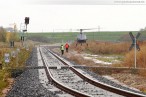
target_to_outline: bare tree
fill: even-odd
[[[5,42],[6,42],[6,30],[2,27],[0,27],[0,41]]]
[[[17,27],[15,23],[14,23],[13,27],[14,26],[13,30],[15,31],[11,32],[10,39],[10,41],[18,41],[19,39]]]

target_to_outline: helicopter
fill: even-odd
[[[77,41],[76,46],[79,44],[83,45],[81,44],[86,43],[88,47],[88,43],[86,42],[87,40],[86,34],[83,33],[83,30],[90,30],[95,29],[97,28],[93,28],[91,29],[78,29],[80,32],[81,33],[77,35]]]

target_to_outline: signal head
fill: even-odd
[[[25,17],[25,23],[26,25],[29,24],[29,17]]]

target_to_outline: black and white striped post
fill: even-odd
[[[129,32],[129,34],[132,40],[132,43],[129,49],[130,51],[134,46],[135,48],[134,52],[135,56],[134,54],[134,59],[135,69],[136,67],[136,48],[139,52],[140,50],[140,48],[138,42],[137,44],[137,39],[138,39],[141,33],[139,31],[135,38],[132,33],[133,32]]]

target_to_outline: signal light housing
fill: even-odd
[[[29,24],[29,17],[25,17],[25,23],[26,25]]]

